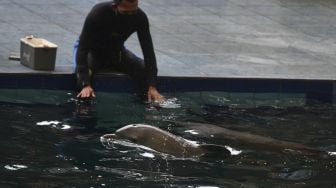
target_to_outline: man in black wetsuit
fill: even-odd
[[[148,88],[147,93],[148,101],[161,101],[165,99],[156,89],[157,68],[155,55],[150,32],[148,19],[146,15],[138,6],[138,0],[115,0],[96,4],[86,18],[80,38],[76,55],[76,68],[77,82],[81,90],[76,97],[82,98],[95,97],[94,91],[91,85],[91,75],[98,70],[107,70],[112,69],[129,75],[138,81],[142,81],[144,85]],[[136,31],[143,52],[144,60],[137,57],[131,52],[124,47],[124,43],[130,35]]]

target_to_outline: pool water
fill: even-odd
[[[143,187],[247,187],[251,188],[262,187],[336,187],[336,158],[318,159],[282,151],[270,151],[223,138],[206,137],[192,134],[182,126],[176,126],[171,121],[175,120],[207,123],[234,130],[266,136],[282,140],[300,143],[326,151],[336,151],[336,110],[334,106],[324,105],[305,106],[303,97],[299,95],[271,94],[241,94],[212,92],[204,93],[183,93],[165,94],[170,98],[176,97],[181,107],[173,109],[155,108],[145,103],[132,94],[118,94],[98,93],[98,98],[92,102],[79,102],[73,98],[74,94],[66,91],[22,90],[0,90],[0,187]],[[143,123],[153,125],[190,140],[210,144],[227,145],[243,152],[228,158],[190,159],[177,158],[139,148],[120,145],[105,147],[100,141],[100,136],[113,132],[121,127],[135,123]]]

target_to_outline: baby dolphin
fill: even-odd
[[[140,124],[131,124],[116,130],[114,134],[107,134],[100,137],[101,141],[116,140],[127,140],[136,144],[142,145],[159,152],[171,155],[177,157],[185,158],[202,157],[227,157],[231,155],[229,150],[223,146],[208,144],[197,144],[193,142],[158,128],[150,125]]]
[[[253,134],[247,132],[243,132],[232,130],[215,125],[211,124],[191,122],[187,122],[173,121],[177,126],[182,126],[185,128],[189,128],[195,130],[199,133],[199,136],[203,136],[207,137],[211,136],[227,140],[231,140],[235,142],[240,142],[240,146],[242,144],[247,145],[251,147],[252,146],[255,148],[260,148],[264,150],[273,151],[286,151],[297,154],[313,157],[313,158],[324,159],[335,158],[335,152],[329,152],[321,150],[317,148],[310,147],[303,144],[292,142],[279,140],[269,137]]]

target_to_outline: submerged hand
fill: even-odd
[[[153,100],[153,102],[157,102],[159,103],[165,100],[165,97],[160,94],[157,90],[156,87],[152,86],[149,86],[148,93],[147,92],[148,101],[150,104]]]
[[[85,98],[96,97],[93,89],[91,86],[85,86],[77,96],[79,98]]]

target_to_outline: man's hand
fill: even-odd
[[[85,98],[96,97],[93,89],[91,86],[85,86],[77,96],[79,98]]]
[[[160,94],[157,90],[156,87],[152,86],[149,86],[148,93],[147,92],[148,101],[150,104],[153,100],[153,102],[157,102],[159,103],[163,101],[164,99],[165,101],[165,97]]]

